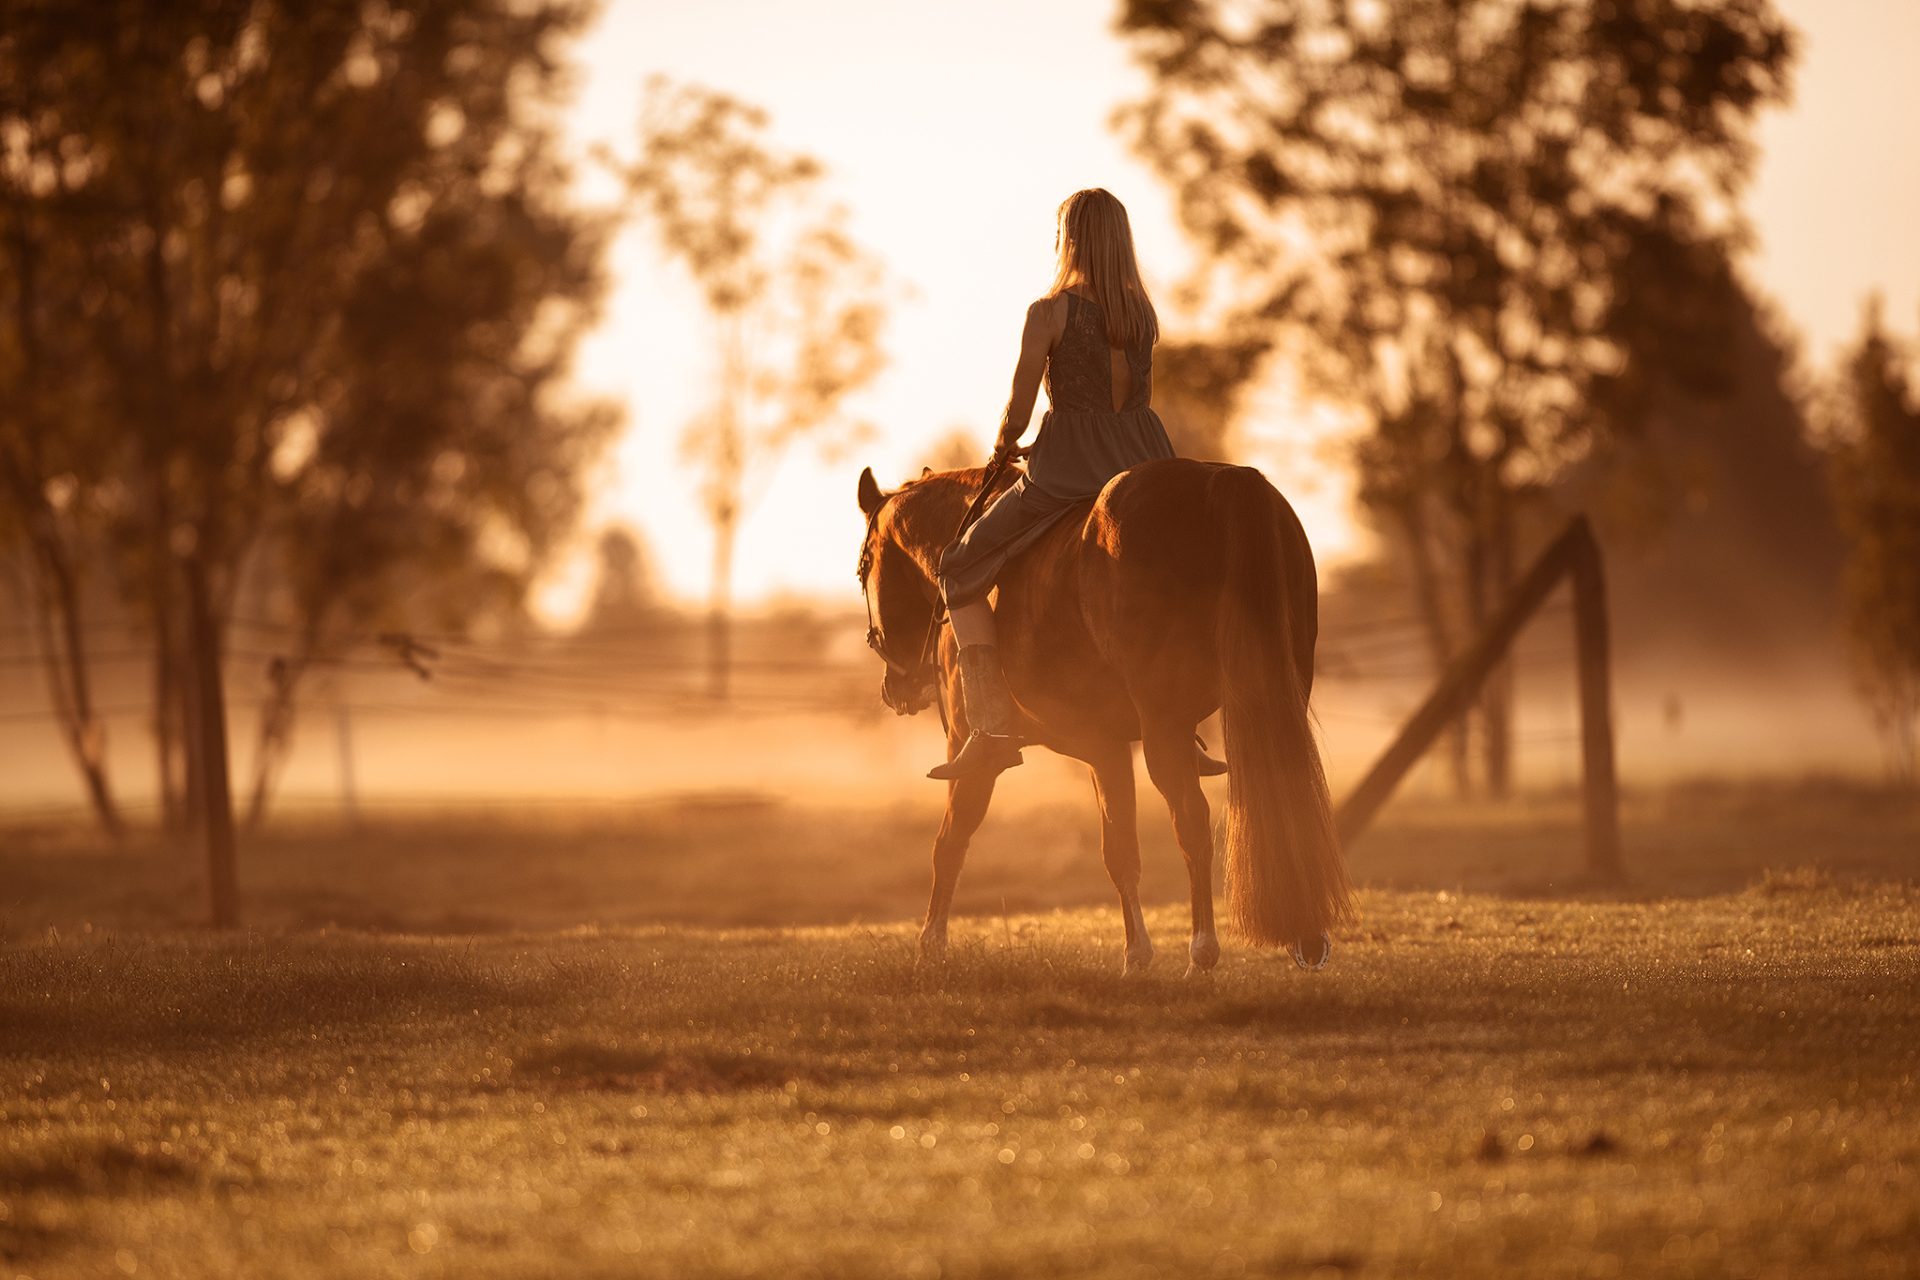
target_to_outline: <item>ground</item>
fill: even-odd
[[[1362,916],[1318,975],[1237,945],[1212,977],[1183,976],[1184,907],[1149,912],[1165,967],[1139,981],[1119,977],[1119,923],[1071,812],[1037,811],[988,829],[947,966],[916,968],[910,923],[927,835],[923,813],[820,814],[740,797],[580,815],[389,820],[353,838],[312,826],[250,845],[246,888],[257,931],[223,939],[186,926],[188,870],[156,850],[108,853],[69,833],[12,832],[0,853],[0,1276],[896,1276],[1907,1275],[1920,1251],[1920,1003],[1920,804],[1846,788],[1690,789],[1637,800],[1628,817],[1629,887],[1581,882],[1572,805],[1553,799],[1489,813],[1404,807],[1354,856]],[[1147,852],[1164,900],[1180,876],[1159,836]],[[787,915],[806,927],[737,926]]]

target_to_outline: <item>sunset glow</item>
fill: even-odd
[[[1050,279],[1053,209],[1077,186],[1106,185],[1128,204],[1144,269],[1165,310],[1191,259],[1164,189],[1107,128],[1107,115],[1142,83],[1108,28],[1112,6],[1104,0],[1066,0],[1037,7],[1012,0],[903,6],[872,0],[786,6],[735,0],[692,7],[616,0],[580,45],[581,87],[569,121],[576,139],[630,155],[641,84],[655,72],[725,91],[768,108],[777,140],[827,164],[829,193],[850,208],[852,232],[883,259],[900,288],[886,342],[891,365],[850,411],[877,424],[881,434],[841,459],[795,450],[746,514],[739,550],[738,593],[747,604],[801,594],[847,603],[858,520],[851,497],[858,466],[869,463],[885,483],[908,477],[935,441],[964,426],[985,448],[1003,406],[1025,307]],[[1920,10],[1863,1],[1786,0],[1781,7],[1808,39],[1794,107],[1762,122],[1763,153],[1750,206],[1759,239],[1748,269],[1821,358],[1851,330],[1866,291],[1885,290],[1893,314],[1910,314],[1920,294],[1920,162],[1912,148],[1861,143],[1891,126],[1884,107],[1920,52]],[[697,299],[682,274],[661,259],[643,225],[625,232],[612,259],[615,285],[604,324],[584,348],[579,383],[626,404],[628,427],[605,468],[590,526],[627,521],[643,535],[660,586],[684,600],[704,598],[711,540],[677,453],[680,433],[710,393]],[[1245,413],[1246,460],[1267,470],[1300,509],[1322,557],[1336,564],[1360,547],[1346,475],[1325,465],[1346,421],[1338,408],[1300,402],[1282,367]],[[583,552],[556,564],[539,597],[543,613],[562,621],[578,609],[592,574]],[[612,181],[590,171],[585,189],[611,199]]]

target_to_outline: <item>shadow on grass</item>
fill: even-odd
[[[349,838],[329,822],[290,820],[248,840],[242,858],[242,903],[249,926],[480,935],[598,925],[793,926],[912,920],[926,901],[926,849],[940,819],[937,805],[830,807],[728,795],[625,807],[557,806],[380,816]],[[1532,795],[1494,805],[1401,799],[1349,853],[1355,879],[1375,889],[1461,889],[1508,898],[1599,902],[1701,897],[1744,887],[1770,868],[1814,867],[1838,875],[1897,881],[1919,875],[1920,801],[1910,794],[1816,779],[1799,783],[1697,784],[1629,795],[1623,809],[1625,884],[1596,881],[1584,872],[1579,799],[1571,793]],[[197,856],[152,845],[116,853],[92,832],[0,828],[0,938],[37,939],[47,930],[193,928],[205,922],[206,896]],[[1091,804],[1063,797],[1059,802],[991,816],[974,843],[954,904],[958,915],[1017,914],[1112,903]],[[1161,813],[1141,805],[1144,898],[1155,903],[1185,900],[1185,870]]]
[[[38,1150],[0,1154],[0,1194],[49,1193],[112,1196],[180,1190],[202,1184],[204,1174],[195,1164],[177,1155],[110,1140],[72,1142]]]
[[[70,1246],[77,1239],[77,1233],[70,1228],[54,1226],[33,1218],[12,1216],[0,1221],[0,1261],[9,1264],[29,1264]]]
[[[781,1088],[795,1075],[786,1066],[765,1056],[704,1048],[674,1049],[626,1046],[586,1040],[575,1040],[535,1049],[515,1059],[512,1080],[519,1087],[548,1091],[699,1093],[714,1094]]]
[[[1623,881],[1594,876],[1585,866],[1580,805],[1576,792],[1535,795],[1483,806],[1414,801],[1398,803],[1347,852],[1355,877],[1370,887],[1396,889],[1456,888],[1513,899],[1646,902],[1712,896],[1745,888],[1764,875],[1840,876],[1863,881],[1910,883],[1920,872],[1914,853],[1920,833],[1920,793],[1838,779],[1814,777],[1768,784],[1699,780],[1628,796],[1622,808]]]
[[[385,941],[375,949],[316,940],[256,939],[205,944],[147,941],[0,949],[0,1024],[9,1030],[0,1047],[0,1058],[129,1050],[163,1051],[255,1040],[292,1029],[381,1024],[564,1002],[568,993],[595,984],[594,965],[555,960],[534,971],[519,971],[453,947]]]

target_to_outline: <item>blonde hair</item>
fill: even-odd
[[[1056,243],[1058,268],[1048,296],[1058,296],[1077,275],[1084,281],[1104,314],[1109,345],[1123,347],[1154,343],[1158,337],[1157,316],[1141,279],[1126,210],[1119,200],[1103,188],[1077,190],[1059,206]]]

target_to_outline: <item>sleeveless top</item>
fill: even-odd
[[[1146,460],[1176,456],[1162,421],[1150,406],[1152,345],[1144,341],[1129,346],[1124,353],[1131,375],[1131,390],[1119,411],[1114,410],[1111,358],[1103,311],[1097,302],[1068,291],[1066,328],[1049,357],[1044,379],[1050,402],[1027,463],[1028,482],[1059,498],[1094,497],[1114,475]]]

